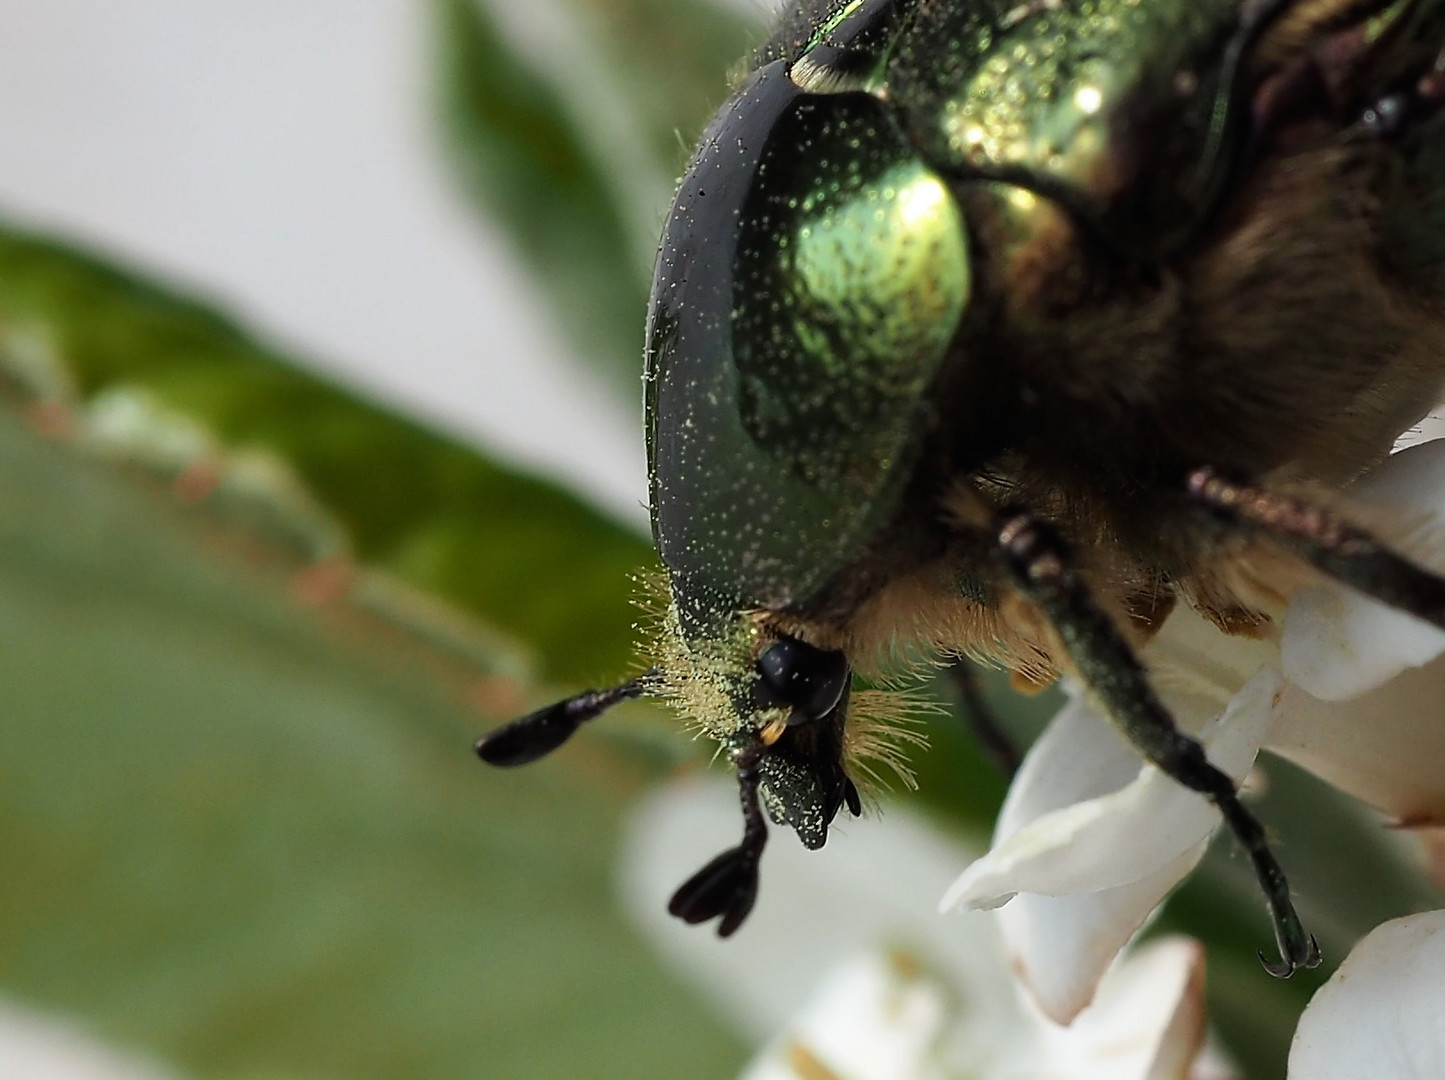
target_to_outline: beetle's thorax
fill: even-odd
[[[1099,0],[1093,4],[1027,3],[922,3],[899,39],[887,72],[889,95],[921,153],[958,177],[998,179],[1054,200],[1121,252],[1146,257],[1183,241],[1207,212],[1230,158],[1212,134],[1238,72],[1220,53],[1242,25],[1239,0],[1198,0],[1185,4],[1144,3],[1139,0]]]

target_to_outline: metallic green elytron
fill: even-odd
[[[695,151],[663,234],[647,323],[646,404],[653,531],[668,577],[650,670],[613,690],[589,691],[511,724],[478,744],[484,760],[507,766],[539,758],[617,700],[662,695],[725,748],[740,777],[745,836],[676,892],[672,913],[732,933],[753,906],[768,814],[817,848],[842,805],[860,811],[855,778],[865,757],[896,754],[888,699],[851,688],[853,671],[879,672],[898,654],[983,657],[1041,682],[1065,672],[1082,681],[1146,758],[1215,803],[1253,860],[1270,905],[1285,975],[1319,960],[1259,825],[1197,743],[1175,729],[1134,655],[1176,603],[1192,605],[1228,632],[1267,633],[1301,574],[1322,572],[1445,626],[1445,584],[1298,493],[1331,491],[1380,460],[1396,435],[1441,398],[1445,359],[1445,0],[807,0],[793,5]]]

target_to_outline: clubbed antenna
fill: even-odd
[[[759,763],[764,751],[762,744],[755,741],[735,757],[745,827],[742,843],[719,854],[675,892],[668,906],[669,913],[694,926],[719,917],[718,936],[725,938],[737,930],[751,911],[757,896],[759,863],[767,840],[767,829],[758,794],[760,779]]]
[[[483,736],[476,743],[476,752],[483,761],[497,767],[513,767],[528,764],[543,757],[559,747],[584,724],[616,705],[643,695],[651,671],[618,686],[601,690],[588,690],[520,718]]]

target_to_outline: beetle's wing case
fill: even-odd
[[[786,61],[776,61],[755,72],[710,127],[685,177],[663,236],[653,288],[647,336],[646,398],[653,530],[687,637],[719,633],[718,621],[746,609],[783,610],[802,599],[852,558],[894,511],[929,420],[926,393],[942,365],[969,297],[970,279],[962,216],[946,184],[918,157],[879,99],[861,91],[807,94],[789,78]]]

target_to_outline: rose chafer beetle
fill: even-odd
[[[854,669],[873,673],[900,649],[988,659],[1040,680],[1067,673],[1080,680],[1146,759],[1214,802],[1254,863],[1274,920],[1281,976],[1319,961],[1260,825],[1196,741],[1177,730],[1134,655],[1175,604],[1190,604],[1228,632],[1262,632],[1295,582],[1322,573],[1445,627],[1445,584],[1333,510],[1331,493],[1388,454],[1393,438],[1440,400],[1445,354],[1445,0],[803,0],[794,4],[705,134],[684,176],[662,238],[648,317],[645,384],[653,533],[667,576],[667,607],[649,671],[615,689],[586,692],[505,726],[477,744],[485,761],[514,766],[544,755],[614,702],[662,695],[723,746],[740,781],[744,837],[677,890],[669,910],[730,935],[753,907],[769,815],[817,848],[841,807],[861,811],[854,777],[866,753],[888,754],[887,709],[851,687]]]

